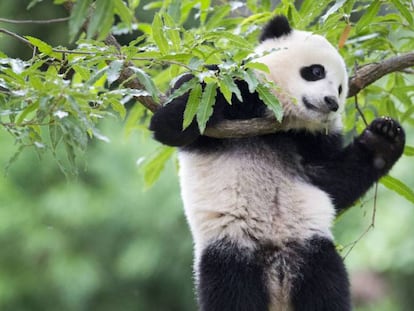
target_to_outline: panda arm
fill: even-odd
[[[193,122],[184,130],[182,130],[183,120],[185,108],[188,100],[189,94],[187,93],[173,100],[169,103],[156,111],[153,116],[150,123],[150,130],[153,131],[154,138],[164,144],[174,146],[186,146],[196,141],[200,134],[197,122],[194,118]],[[242,102],[234,94],[230,106],[218,88],[213,112],[206,126],[212,126],[224,119],[246,119],[264,116],[265,110],[265,106],[259,98],[257,93],[250,93],[246,82],[239,80],[234,80],[240,91]],[[194,77],[188,74],[181,77],[174,86],[172,91],[179,88],[184,83]]]
[[[371,123],[364,132],[345,148],[332,151],[332,155],[320,160],[310,161],[306,169],[308,176],[312,182],[330,195],[338,211],[340,211],[350,206],[358,199],[377,181],[389,171],[401,155],[403,151],[405,142],[405,135],[403,130],[397,122],[389,118],[378,118]],[[329,150],[329,146],[325,146],[322,151]],[[332,142],[328,142],[326,145],[332,144]]]

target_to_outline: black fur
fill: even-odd
[[[203,252],[198,270],[200,280],[198,286],[200,311],[266,311],[269,303],[269,297],[265,285],[265,277],[263,267],[254,255],[245,250],[228,240],[221,240],[213,243],[206,248]]]
[[[155,113],[151,120],[150,129],[154,134],[155,139],[167,145],[176,146],[185,146],[194,142],[200,135],[196,121],[193,121],[191,125],[183,131],[182,129],[184,112],[189,94],[184,94],[163,107],[159,111]],[[238,80],[235,82],[242,94],[243,102],[240,102],[234,94],[232,97],[232,106],[228,104],[221,92],[217,93],[214,111],[207,124],[209,126],[216,124],[224,119],[232,120],[237,119],[246,119],[263,116],[266,107],[259,98],[257,93],[250,93],[246,82]],[[181,85],[193,77],[188,74],[181,77],[176,83],[171,91],[178,89]]]
[[[178,146],[188,151],[199,153],[225,152],[228,148],[238,148],[244,151],[259,150],[266,146],[277,152],[287,172],[292,171],[299,177],[329,194],[338,213],[348,207],[364,194],[372,185],[388,172],[402,154],[405,142],[405,133],[397,122],[389,118],[379,118],[374,120],[361,135],[355,138],[352,143],[344,147],[341,133],[311,133],[305,130],[299,131],[288,131],[255,137],[236,139],[217,139],[201,136],[195,120],[186,130],[182,131],[183,115],[188,98],[187,94],[176,99],[156,112],[151,121],[150,127],[156,139],[167,145]],[[283,256],[283,250],[280,246],[262,247],[259,244],[266,241],[258,241],[258,250],[254,252],[238,247],[235,242],[228,240],[213,241],[203,250],[198,268],[199,276],[198,294],[201,310],[206,311],[267,311],[269,302],[265,271],[269,271],[272,258]],[[301,241],[301,245],[293,243],[287,246],[289,252],[293,250],[299,263],[294,264],[294,258],[285,258],[296,277],[293,282],[290,297],[295,311],[350,311],[349,285],[346,272],[342,261],[331,241],[317,237],[309,241]],[[207,125],[213,125],[224,119],[246,119],[264,116],[266,108],[256,93],[250,93],[246,82],[235,81],[240,90],[243,102],[232,96],[232,105],[228,104],[218,89],[213,115]],[[289,34],[291,30],[287,20],[282,17],[275,17],[264,30],[261,40]],[[175,89],[190,79],[191,75],[185,75],[174,85]],[[275,272],[281,282],[284,277],[284,270]],[[257,185],[257,192],[262,191],[262,185]]]
[[[321,238],[310,240],[306,248],[302,248],[299,256],[303,261],[298,271],[296,280],[293,282],[291,296],[293,308],[297,311],[351,311],[350,299],[349,284],[345,267],[341,258],[336,251],[335,247],[331,241]]]
[[[292,31],[292,29],[290,26],[289,22],[285,16],[283,16],[279,15],[279,16],[274,17],[265,27],[261,34],[260,38],[260,42],[262,42],[268,39],[278,38],[285,35],[289,35]]]

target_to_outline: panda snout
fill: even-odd
[[[338,101],[337,101],[336,97],[332,96],[326,96],[325,95],[324,100],[326,104],[326,105],[330,111],[335,112],[339,109]]]

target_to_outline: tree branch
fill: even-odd
[[[384,76],[388,74],[406,69],[410,67],[414,66],[414,52],[410,52],[399,56],[392,57],[381,62],[368,64],[357,69],[353,76],[350,77],[349,82],[349,88],[348,97],[354,96],[363,89]],[[228,138],[245,137],[273,133],[281,129],[289,121],[285,119],[280,123],[273,117],[269,117],[265,118],[258,118],[247,120],[227,121],[223,121],[213,127],[210,127],[205,130],[204,135],[217,138]],[[160,106],[153,106],[154,108],[158,108]]]
[[[0,22],[16,24],[47,24],[56,23],[65,22],[69,20],[69,17],[62,17],[64,18],[59,18],[44,20],[19,20],[3,18],[0,18]]]
[[[353,76],[349,77],[349,88],[348,97],[354,96],[363,89],[389,73],[405,70],[410,67],[414,66],[414,52],[410,52],[405,54],[389,58],[377,63],[367,64],[357,69]],[[246,120],[223,121],[213,127],[210,127],[205,130],[204,135],[219,138],[226,138],[245,137],[271,133],[275,132],[281,129],[289,120],[284,119],[281,123],[271,116],[266,118],[258,118]],[[141,90],[145,89],[144,87],[135,76],[133,71],[130,67],[132,63],[126,64],[119,77],[119,82],[126,82],[125,85],[131,88]],[[153,98],[148,96],[134,98],[148,109],[153,112],[160,108],[166,101],[166,95],[161,95],[159,104]],[[120,45],[113,35],[109,35],[105,40],[105,44],[114,46],[120,51]],[[68,11],[71,11],[73,4],[69,1],[64,4]]]
[[[349,88],[348,97],[354,96],[360,92],[364,88],[376,81],[382,77],[390,73],[404,70],[410,67],[414,66],[414,52],[408,53],[386,59],[381,62],[368,64],[358,68],[354,75],[355,76],[350,77],[349,84]]]

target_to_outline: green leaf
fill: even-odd
[[[220,88],[224,82],[227,88],[231,91],[231,93],[236,95],[237,99],[241,102],[243,102],[243,97],[242,99],[241,93],[238,87],[235,82],[234,82],[232,77],[228,75],[224,75],[220,85]],[[228,102],[231,103],[231,102],[232,101]]]
[[[248,70],[242,71],[241,77],[244,81],[248,83],[249,91],[250,93],[254,93],[259,83],[259,80],[258,80],[256,75],[253,70],[249,69]]]
[[[140,83],[144,86],[145,90],[149,92],[154,100],[158,103],[159,103],[159,92],[153,81],[144,71],[139,68],[135,67],[130,67],[135,73]]]
[[[227,31],[216,31],[209,34],[206,34],[205,38],[209,40],[217,41],[218,40],[224,40],[222,39],[228,40],[231,44],[233,46],[243,49],[252,49],[253,45],[248,41],[240,36],[239,36]]]
[[[213,82],[212,83],[208,83],[205,88],[202,95],[200,104],[197,113],[197,120],[200,132],[203,133],[206,127],[207,122],[213,112],[213,107],[214,105],[217,92],[217,84]]]
[[[45,42],[37,38],[29,36],[25,36],[25,37],[33,46],[37,47],[40,52],[53,57],[57,59],[61,59],[62,57],[60,53],[57,53],[53,52],[53,50],[52,46],[51,46]]]
[[[69,37],[71,42],[73,42],[75,37],[78,33],[83,25],[84,21],[85,22],[89,12],[89,8],[92,2],[92,0],[79,0],[75,2],[69,22]]]
[[[169,49],[168,41],[167,40],[164,35],[164,29],[161,15],[158,12],[154,17],[154,19],[152,25],[152,36],[161,53],[164,54],[168,53]]]
[[[136,129],[138,124],[144,113],[145,109],[141,104],[136,104],[130,109],[129,109],[127,117],[125,123],[125,128],[124,132],[127,137],[132,133],[134,129]]]
[[[133,20],[133,14],[132,10],[130,10],[123,0],[115,0],[114,3],[114,8],[116,13],[120,18],[123,22],[130,26]]]
[[[99,34],[98,39],[105,37],[110,29],[113,23],[113,16],[114,2],[111,0],[96,0],[95,4],[96,8],[92,16],[88,26],[87,34],[87,38],[91,38],[98,34]],[[107,28],[109,24],[109,29]]]
[[[259,84],[256,89],[261,100],[273,111],[276,118],[279,122],[282,120],[283,114],[283,109],[279,101],[275,95],[271,92],[269,88],[263,85]]]
[[[224,81],[221,80],[217,83],[219,83],[219,87],[221,92],[226,100],[231,106],[232,102],[232,93],[229,87]]]
[[[126,115],[126,110],[124,105],[119,101],[115,99],[109,99],[110,104],[113,110],[118,113],[120,117],[122,120],[125,119]]]
[[[244,67],[247,68],[258,70],[266,73],[270,73],[270,71],[267,65],[264,64],[259,62],[249,62],[245,64]]]
[[[401,181],[395,178],[388,175],[388,176],[383,177],[380,181],[381,185],[382,184],[389,189],[394,191],[409,201],[414,204],[414,194],[413,190],[404,183]]]
[[[171,0],[171,1],[168,6],[168,16],[170,16],[173,20],[178,21],[180,21],[181,17],[181,7],[182,1],[180,0]]]
[[[156,151],[151,157],[144,161],[142,165],[142,169],[144,173],[144,181],[147,188],[152,186],[156,182],[164,168],[165,165],[168,159],[171,157],[175,150],[175,148],[167,146],[160,146]]]
[[[215,11],[209,19],[205,26],[207,30],[212,30],[216,28],[222,23],[224,18],[229,14],[231,10],[231,6],[229,5],[223,5],[225,6],[220,6],[216,8],[215,7]]]
[[[202,92],[202,88],[201,84],[197,83],[191,91],[188,99],[184,113],[183,128],[184,131],[192,122],[197,112],[200,103]]]
[[[180,51],[181,43],[180,33],[173,19],[169,15],[165,14],[164,17],[165,25],[167,29],[166,32],[168,36],[171,41],[173,47],[176,51]]]
[[[110,85],[118,79],[120,75],[121,71],[122,67],[123,69],[124,61],[122,60],[115,60],[111,62],[107,69],[107,80],[109,85]]]
[[[411,26],[414,26],[414,22],[413,13],[407,8],[407,4],[403,4],[400,0],[391,0],[391,1],[398,10],[404,17]]]
[[[167,104],[173,100],[174,99],[183,95],[194,88],[199,83],[198,79],[194,77],[188,81],[185,82],[169,96],[167,101],[166,104]]]
[[[326,21],[330,16],[336,12],[341,8],[342,8],[344,4],[347,0],[337,0],[335,4],[329,8],[327,12],[320,18],[320,20],[322,24],[326,22]],[[312,6],[316,5],[314,0],[309,1],[309,0],[306,1],[305,0],[301,7],[302,14],[306,14],[305,10],[306,11],[309,9],[307,5]],[[312,11],[312,9],[309,10]]]
[[[30,113],[36,111],[39,106],[39,102],[34,102],[36,103],[29,104],[21,113],[17,118],[16,123],[16,124],[20,124],[24,121],[25,117],[27,117]]]
[[[202,25],[204,25],[205,22],[208,14],[208,11],[211,6],[211,0],[200,0],[200,20]]]
[[[362,29],[370,24],[379,11],[379,10],[381,6],[381,1],[379,0],[374,0],[363,15],[356,25],[356,30],[358,34]]]
[[[406,144],[404,151],[404,155],[407,156],[414,156],[414,147],[410,146],[407,146]]]

